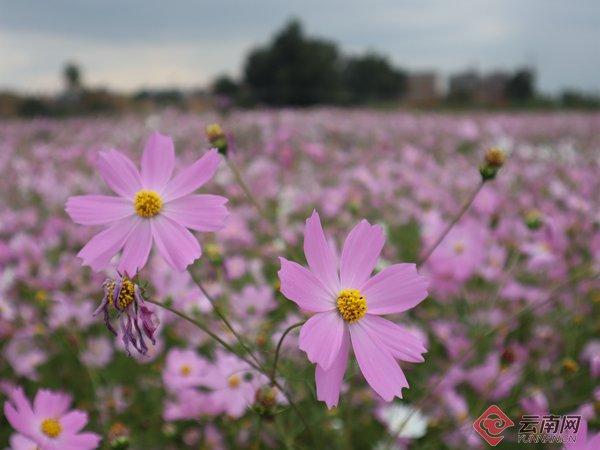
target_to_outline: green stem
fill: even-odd
[[[273,365],[271,373],[271,380],[274,380],[276,375],[278,361],[281,348],[284,340],[287,335],[293,330],[303,325],[307,321],[301,321],[290,326],[285,330],[280,338],[276,348]]]
[[[214,312],[227,328],[234,336],[243,349],[256,364],[257,366],[261,367],[263,366],[246,343],[240,334],[236,331],[231,323],[220,309],[215,298],[210,295],[203,285],[200,279],[198,279],[190,268],[188,271],[191,275],[192,279],[211,304]]]
[[[417,266],[422,266],[429,258],[433,253],[438,246],[442,243],[445,238],[452,229],[458,222],[470,207],[477,196],[485,184],[485,180],[482,180],[477,187],[471,194],[465,202],[459,211],[452,220],[446,227],[434,243],[425,253],[417,263]]]

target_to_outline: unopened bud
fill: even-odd
[[[222,154],[226,156],[228,148],[228,144],[226,136],[223,130],[219,124],[214,123],[207,126],[205,130],[207,137],[212,146],[213,146]]]
[[[493,180],[496,176],[501,167],[504,165],[506,159],[506,155],[504,151],[499,148],[494,147],[487,150],[485,156],[484,162],[479,168],[481,176],[483,181]]]
[[[116,450],[126,450],[130,445],[130,437],[129,439],[130,432],[128,428],[121,422],[117,422],[111,426],[109,430],[108,437],[109,444],[111,449]]]
[[[562,366],[565,371],[569,373],[574,373],[578,371],[579,369],[579,365],[574,359],[570,358],[565,358],[562,362]]]
[[[490,166],[499,168],[503,166],[505,162],[506,158],[505,152],[501,149],[497,147],[493,147],[486,150],[485,161]]]
[[[529,229],[534,231],[539,229],[543,224],[542,215],[539,210],[534,209],[526,213],[525,218],[525,224]]]

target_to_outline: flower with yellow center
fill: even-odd
[[[191,371],[191,367],[188,365],[184,365],[180,368],[180,372],[182,376],[186,377],[190,375]]]
[[[465,246],[463,242],[456,242],[453,247],[454,250],[456,254],[461,254],[464,252],[465,248]]]
[[[143,189],[136,193],[134,200],[134,208],[137,215],[143,218],[150,218],[159,214],[163,205],[163,201],[160,195],[156,191]]]
[[[62,427],[61,423],[57,420],[53,418],[48,418],[43,420],[40,426],[40,430],[47,436],[51,438],[57,438],[62,432]]]
[[[338,311],[344,320],[349,323],[353,323],[364,317],[367,311],[367,302],[365,297],[361,294],[359,290],[353,289],[344,289],[339,294],[336,302]]]
[[[123,310],[133,302],[135,298],[135,284],[131,280],[126,277],[124,277],[121,284],[121,289],[119,293],[117,301],[117,305],[120,310]],[[108,300],[109,304],[112,304],[114,296],[114,290],[116,286],[116,282],[112,280],[107,282],[108,296]]]
[[[239,375],[235,374],[229,377],[227,381],[229,387],[233,389],[235,389],[239,387],[241,383],[241,379]]]

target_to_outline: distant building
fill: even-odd
[[[442,98],[439,77],[437,73],[432,71],[430,72],[417,72],[409,74],[407,80],[407,89],[406,100],[410,105],[419,106],[432,106],[438,104]]]
[[[507,85],[511,77],[507,72],[497,71],[488,74],[482,77],[480,83],[476,98],[476,102],[496,105],[502,105],[506,103],[507,99]]]
[[[468,70],[464,72],[456,74],[450,77],[449,84],[448,98],[452,101],[463,102],[470,102],[483,104],[502,105],[507,102],[506,88],[511,76],[510,74],[502,71],[497,71],[482,75],[474,70]]]
[[[458,101],[473,101],[480,86],[480,77],[479,73],[473,70],[469,70],[464,72],[456,74],[450,77],[449,84],[449,90],[448,95],[450,99]]]

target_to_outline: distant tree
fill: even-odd
[[[233,99],[233,98],[237,97],[240,91],[240,87],[238,83],[230,77],[226,75],[221,75],[214,81],[211,88],[211,92],[216,95],[225,96]]]
[[[71,91],[79,89],[81,87],[82,81],[81,71],[78,65],[74,63],[67,63],[63,70],[63,77],[65,82],[65,86],[67,90]]]
[[[362,56],[352,57],[347,60],[343,73],[345,89],[349,94],[351,101],[359,103],[377,101],[385,101],[397,99],[405,93],[407,76],[405,72],[396,68],[389,62],[387,58],[372,52],[369,52]]]
[[[506,86],[506,94],[509,99],[515,101],[524,101],[531,100],[535,94],[535,77],[533,72],[529,69],[521,69],[516,71],[514,75],[509,80]]]
[[[268,45],[254,50],[248,55],[244,68],[244,81],[256,99],[261,102],[279,105],[306,105],[336,101],[343,87],[341,80],[341,59],[336,45],[326,40],[306,37],[299,21],[290,21],[272,40]]]

